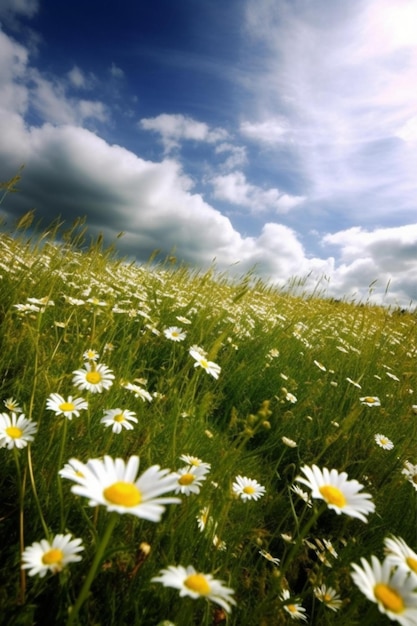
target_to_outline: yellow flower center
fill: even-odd
[[[255,488],[252,486],[248,485],[244,487],[243,490],[244,493],[247,494],[251,495],[251,494],[255,493]]]
[[[15,426],[10,426],[5,429],[6,432],[11,438],[16,439],[21,438],[23,431],[19,428]]]
[[[44,565],[48,565],[59,564],[61,563],[64,556],[64,553],[59,549],[55,549],[53,548],[47,552],[43,554],[42,558],[42,562]]]
[[[115,422],[120,422],[118,423],[125,421],[125,418],[123,414],[121,413],[120,413],[113,418]]]
[[[395,589],[384,583],[378,583],[374,588],[374,594],[376,599],[383,605],[385,609],[397,614],[403,612],[405,606],[404,601],[401,595]]]
[[[104,489],[103,494],[106,500],[110,503],[127,507],[134,507],[141,503],[142,499],[141,493],[134,483],[119,481]]]
[[[189,473],[185,473],[178,479],[178,483],[181,485],[185,485],[183,486],[190,485],[195,480],[195,476],[193,474]]]
[[[367,403],[375,403],[377,400],[373,397],[365,397],[363,401]]]
[[[295,605],[291,604],[287,605],[286,605],[289,612],[294,613],[298,612],[297,611],[297,607]]]
[[[417,559],[413,557],[407,557],[406,560],[406,562],[409,568],[416,573],[417,573]]]
[[[87,372],[86,377],[87,382],[91,384],[98,384],[101,380],[101,374],[97,371],[89,371],[91,372]]]
[[[71,402],[64,402],[60,404],[58,408],[62,411],[65,412],[73,411],[75,409],[75,405]]]
[[[207,369],[208,365],[208,363],[205,359],[201,359],[200,362],[201,366],[206,369]]]
[[[330,485],[325,485],[321,487],[320,486],[319,490],[321,494],[327,503],[334,505],[342,509],[346,504],[346,500],[344,495],[341,490],[334,486]]]
[[[324,603],[328,603],[331,602],[332,598],[330,594],[326,593],[323,596],[323,601]]]
[[[203,574],[198,573],[192,574],[187,577],[184,581],[184,585],[191,590],[201,595],[208,595],[211,590],[210,586],[206,578]]]

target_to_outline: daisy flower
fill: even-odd
[[[83,353],[83,356],[84,360],[89,361],[97,361],[99,357],[99,353],[95,350],[90,348]]]
[[[347,480],[348,477],[346,472],[339,473],[336,469],[328,470],[327,468],[319,469],[315,464],[311,467],[305,465],[301,470],[307,478],[297,476],[296,481],[305,484],[311,491],[311,497],[325,501],[330,509],[334,510],[337,514],[344,513],[349,516],[357,518],[367,523],[366,515],[375,511],[375,504],[370,500],[372,495],[365,493],[359,493],[363,486],[356,480]]]
[[[368,396],[364,397],[361,397],[360,400],[361,403],[366,405],[369,406],[379,406],[381,405],[380,401],[378,397]]]
[[[22,569],[28,569],[30,577],[38,574],[42,578],[49,571],[55,574],[59,572],[70,563],[80,561],[82,557],[76,554],[84,549],[79,538],[73,539],[71,534],[63,535],[58,533],[51,542],[43,538],[40,542],[35,542],[29,547],[25,548],[22,554]]]
[[[297,447],[297,443],[293,440],[287,437],[283,436],[281,439],[284,444],[285,445],[291,448],[293,448]]]
[[[112,385],[115,377],[111,370],[104,364],[96,364],[93,362],[85,363],[85,368],[73,372],[73,384],[80,389],[89,391],[93,393],[100,393],[104,390],[109,389]]]
[[[209,507],[204,507],[196,517],[198,525],[200,532],[203,532],[209,522],[213,522],[211,517],[209,517]]]
[[[27,419],[23,413],[18,416],[15,412],[10,415],[4,413],[0,413],[0,448],[5,447],[9,449],[26,447],[30,442],[34,440],[34,436],[37,431],[37,424],[31,420]]]
[[[130,383],[126,383],[123,387],[128,390],[133,392],[133,393],[136,398],[140,398],[143,402],[147,401],[150,402],[153,400],[152,396],[149,392],[138,385],[137,385]]]
[[[301,604],[297,603],[286,603],[290,598],[290,591],[286,589],[282,591],[281,596],[282,601],[286,602],[283,607],[286,612],[290,615],[291,619],[305,621],[307,621],[307,617],[305,614],[306,610],[302,606]]]
[[[138,420],[135,416],[134,412],[117,408],[118,409],[110,409],[104,411],[104,417],[99,421],[107,427],[112,427],[113,433],[120,434],[123,428],[130,430],[134,428],[131,422],[138,423]]]
[[[349,383],[358,388],[361,389],[361,385],[357,382],[348,377],[346,379]]]
[[[264,558],[273,564],[277,566],[279,566],[280,562],[280,559],[272,556],[270,553],[263,549],[261,549],[260,551],[259,549],[259,554]]]
[[[173,490],[177,487],[177,474],[171,472],[167,469],[160,469],[160,465],[155,465],[147,469],[141,476],[137,477],[140,462],[138,456],[131,456],[127,462],[120,458],[114,459],[107,455],[102,459],[91,459],[85,464],[75,459],[70,459],[69,464],[77,471],[77,475],[71,478],[77,483],[70,490],[75,494],[88,498],[90,506],[105,505],[108,511],[115,511],[120,514],[129,513],[143,519],[155,522],[159,522],[167,504],[179,503],[181,499],[174,497],[159,497],[160,495]]]
[[[170,566],[160,572],[159,576],[152,578],[152,582],[160,582],[166,587],[171,587],[179,590],[181,597],[187,596],[196,599],[203,597],[221,606],[227,612],[231,612],[231,605],[237,604],[232,595],[234,594],[234,590],[224,585],[223,581],[215,579],[211,574],[205,574],[197,572],[192,565],[186,567],[180,566]]]
[[[88,408],[88,403],[82,398],[73,399],[70,395],[66,401],[60,394],[52,393],[47,400],[46,408],[55,412],[57,416],[60,415],[64,415],[67,419],[72,420],[72,416],[79,417],[81,410]]]
[[[63,478],[69,479],[75,482],[83,483],[85,477],[83,472],[84,468],[84,464],[80,461],[76,459],[70,459],[70,461],[64,465],[63,469],[59,470],[58,474]]]
[[[414,576],[416,583],[416,589],[417,587],[417,555],[407,544],[401,537],[393,537],[391,538],[385,538],[384,542],[386,558],[392,565],[397,567]]]
[[[187,333],[180,328],[175,326],[165,329],[163,332],[166,338],[171,340],[175,342],[179,342],[183,341],[186,337]]]
[[[175,493],[181,493],[188,496],[192,493],[198,494],[203,481],[206,480],[207,469],[203,467],[193,466],[187,466],[177,471],[177,483]]]
[[[388,438],[385,436],[381,434],[376,434],[374,437],[375,441],[377,445],[386,450],[391,450],[394,446],[393,442]]]
[[[387,558],[381,563],[377,557],[372,555],[370,564],[366,559],[361,558],[362,567],[352,562],[353,571],[351,575],[354,583],[369,600],[377,604],[380,612],[387,615],[390,619],[398,622],[403,626],[414,626],[417,622],[417,601],[416,582],[414,577],[409,576],[407,572],[400,568],[393,570],[391,563]]]
[[[188,465],[194,466],[196,467],[205,468],[208,472],[211,468],[211,464],[209,463],[204,462],[200,459],[197,457],[190,455],[186,454],[182,454],[179,458],[183,461]]]
[[[193,367],[202,367],[205,371],[216,379],[218,379],[219,375],[221,371],[221,367],[217,364],[211,361],[209,361],[197,349],[191,348],[189,351],[190,355],[194,358],[196,362]]]
[[[411,483],[416,490],[417,490],[417,465],[414,465],[408,461],[404,461],[404,467],[401,473],[405,476],[407,480]]]
[[[290,489],[294,493],[303,500],[309,506],[307,507],[312,507],[312,504],[311,499],[308,493],[304,491],[297,485],[292,485]]]
[[[7,398],[3,403],[7,410],[11,412],[17,413],[21,413],[23,411],[21,407],[19,406],[17,401],[12,397]]]
[[[297,401],[297,399],[295,395],[289,392],[287,392],[285,398],[285,399],[293,404],[295,404]]]
[[[339,594],[332,587],[324,585],[319,586],[321,587],[315,587],[313,590],[315,597],[327,607],[334,611],[338,611],[342,605],[342,601]]]
[[[254,479],[250,479],[245,476],[238,475],[235,479],[235,481],[232,486],[233,493],[244,501],[251,500],[257,500],[264,495],[266,490],[264,486],[263,486]]]

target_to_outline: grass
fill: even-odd
[[[249,275],[235,281],[213,270],[201,272],[167,262],[141,265],[125,263],[98,241],[85,245],[86,230],[79,220],[67,231],[58,223],[37,234],[27,234],[33,216],[25,216],[14,233],[0,235],[1,398],[3,416],[11,416],[10,398],[14,399],[28,419],[36,423],[37,433],[27,447],[0,448],[2,505],[1,524],[0,612],[7,625],[50,624],[117,625],[198,625],[275,626],[294,623],[288,607],[301,606],[314,626],[392,623],[352,582],[351,564],[376,554],[382,560],[387,536],[400,537],[416,551],[416,487],[402,472],[406,461],[416,465],[416,318],[415,313],[277,291]],[[72,457],[84,463],[91,459],[140,457],[140,474],[155,464],[175,472],[187,464],[179,456],[191,454],[211,465],[198,493],[180,494],[181,504],[168,504],[158,524],[129,514],[110,513],[105,506],[89,506],[88,499],[70,491],[74,483],[57,474]],[[336,469],[359,481],[376,506],[364,521],[330,510],[320,498],[308,503],[291,489],[299,478],[302,466]],[[216,602],[180,596],[177,590],[151,580],[170,565],[194,566],[197,571],[212,575],[234,590],[236,604],[228,614]],[[82,539],[81,560],[70,564],[59,573],[33,576],[20,567],[22,550],[43,539],[51,540],[60,533]],[[111,386],[98,394],[75,387],[72,374],[87,362],[93,369],[104,363],[114,375]],[[71,420],[47,408],[48,397],[56,393],[86,400],[89,407]],[[100,422],[105,410],[117,409],[133,411],[138,421],[117,434]],[[244,501],[231,490],[238,474],[255,480],[266,489],[258,500]],[[317,598],[313,590],[323,585],[334,588],[342,604],[336,613]],[[205,358],[222,368],[216,379],[189,354],[194,345],[204,350]],[[163,333],[174,326],[187,333],[181,341],[173,341]],[[390,451],[378,446],[374,435],[383,434],[395,444]],[[209,512],[203,532],[196,521],[207,506]],[[368,407],[359,398],[377,396],[381,402]],[[89,349],[97,352],[96,364],[82,355]],[[125,387],[129,383],[140,386],[142,397]]]

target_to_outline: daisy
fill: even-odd
[[[7,410],[11,412],[17,413],[21,413],[23,411],[21,407],[19,406],[17,401],[12,397],[8,398],[3,403]]]
[[[209,507],[204,507],[200,512],[198,516],[196,516],[197,521],[200,532],[203,532],[209,522],[213,522],[211,517],[209,517]]]
[[[289,392],[287,392],[285,398],[285,399],[293,404],[295,404],[297,401],[297,399],[295,395]]]
[[[280,559],[272,556],[270,553],[265,550],[261,549],[260,551],[259,549],[259,554],[264,558],[273,564],[277,566],[279,566],[280,562]]]
[[[401,473],[405,476],[407,480],[411,483],[416,490],[417,490],[417,465],[412,465],[409,461],[405,461],[404,463],[404,467]]]
[[[73,399],[70,395],[66,401],[60,394],[52,393],[47,400],[46,408],[55,412],[57,416],[60,415],[64,415],[67,419],[72,420],[72,416],[79,417],[81,410],[88,408],[88,403],[82,398]]]
[[[205,371],[216,379],[218,379],[219,375],[221,371],[221,367],[215,363],[206,359],[204,355],[201,354],[201,352],[195,349],[191,348],[189,351],[190,355],[194,358],[196,362],[193,367],[202,367]]]
[[[122,410],[117,408],[118,409],[110,409],[104,411],[104,417],[99,421],[107,427],[112,427],[112,431],[117,434],[121,433],[122,429],[132,430],[134,428],[131,422],[138,423],[138,419],[135,417],[135,413],[131,411],[126,410]]]
[[[332,587],[324,585],[319,586],[321,587],[315,587],[313,590],[315,597],[327,607],[332,610],[336,611],[340,609],[342,605],[342,601],[339,594]]]
[[[244,501],[251,500],[257,500],[264,495],[266,490],[264,486],[263,486],[254,479],[251,479],[244,476],[238,475],[235,479],[235,481],[232,486],[233,493],[238,496]]]
[[[313,361],[316,366],[321,370],[323,371],[327,371],[325,366],[323,364],[316,360]]]
[[[5,447],[9,449],[26,447],[30,442],[34,440],[34,436],[37,431],[37,424],[31,420],[27,419],[23,413],[18,416],[15,412],[10,415],[4,413],[0,413],[0,448]]]
[[[207,469],[203,467],[193,466],[187,466],[177,471],[177,483],[175,493],[181,493],[188,496],[192,493],[198,494],[203,481],[206,480]]]
[[[137,385],[130,383],[126,383],[123,387],[128,390],[133,392],[134,396],[137,398],[142,398],[140,399],[144,402],[146,401],[150,402],[153,400],[152,396],[149,392],[138,385]]]
[[[357,382],[348,377],[346,379],[349,383],[358,388],[361,389],[361,385]]]
[[[205,574],[197,572],[192,565],[186,567],[180,566],[170,566],[160,572],[159,576],[152,578],[152,582],[160,582],[166,587],[171,587],[179,590],[181,597],[188,596],[194,599],[203,597],[221,606],[227,612],[231,612],[231,605],[237,604],[232,595],[234,594],[234,590],[224,585],[223,581],[215,579],[211,574]]]
[[[306,610],[302,606],[301,604],[297,603],[286,603],[283,607],[286,612],[290,615],[291,619],[305,621],[307,621],[307,618],[305,614]],[[282,591],[280,598],[285,602],[290,599],[290,591],[286,589]]]
[[[22,554],[22,569],[29,569],[29,575],[34,576],[38,574],[42,578],[49,571],[55,574],[62,571],[63,568],[70,563],[80,561],[82,557],[76,554],[84,549],[79,538],[71,539],[72,534],[63,535],[58,533],[51,542],[43,538],[40,542],[35,542],[24,550]]]
[[[177,486],[177,474],[171,472],[167,469],[160,469],[159,465],[155,465],[147,469],[141,476],[137,477],[139,466],[139,456],[131,456],[127,462],[120,458],[113,459],[109,456],[104,456],[104,459],[91,459],[85,464],[73,459],[68,462],[77,471],[77,475],[72,478],[77,484],[71,488],[72,493],[89,498],[89,506],[105,505],[108,511],[115,511],[120,514],[129,513],[143,519],[155,522],[159,522],[165,509],[165,504],[179,503],[181,499],[173,497],[157,497],[164,493],[174,490]]]
[[[83,354],[83,356],[84,360],[89,361],[97,361],[99,357],[99,353],[96,350],[92,349],[87,349]]]
[[[385,552],[387,559],[392,565],[404,570],[404,571],[413,575],[416,581],[416,589],[417,587],[417,555],[407,544],[401,537],[384,538]]]
[[[393,442],[385,436],[381,434],[376,434],[374,437],[376,443],[382,448],[386,450],[391,450],[394,446]]]
[[[63,478],[66,478],[82,484],[85,477],[83,472],[84,468],[84,464],[80,461],[76,459],[70,459],[70,461],[64,465],[63,469],[59,470],[58,474]]]
[[[391,563],[387,558],[381,563],[377,557],[372,555],[370,564],[366,559],[361,558],[362,567],[352,562],[353,571],[351,575],[354,583],[369,600],[377,604],[380,612],[387,615],[390,619],[398,622],[403,626],[414,626],[417,622],[417,601],[416,582],[414,577],[409,576],[407,572],[399,568],[393,570]]]
[[[297,485],[292,485],[290,489],[294,493],[303,500],[309,506],[307,507],[312,507],[312,504],[311,499],[308,493],[304,491]]]
[[[364,404],[368,406],[380,406],[381,404],[379,399],[380,398],[371,396],[367,396],[365,397],[361,397],[360,400],[362,404]]]
[[[210,463],[203,462],[200,458],[190,455],[186,454],[182,454],[179,458],[183,461],[188,465],[192,465],[192,466],[204,468],[208,471],[212,468]]]
[[[166,338],[167,338],[175,342],[179,342],[183,341],[186,337],[187,333],[180,328],[175,326],[167,328],[163,331]]]
[[[366,515],[374,511],[375,507],[374,503],[370,500],[372,495],[365,493],[359,493],[363,486],[356,480],[347,480],[347,473],[343,472],[339,473],[336,469],[328,470],[327,468],[319,469],[315,464],[311,467],[305,465],[301,470],[307,478],[297,476],[296,481],[302,483],[311,489],[311,497],[324,500],[329,508],[335,511],[337,514],[344,513],[349,516],[361,519],[362,521],[367,522]]]
[[[93,393],[100,393],[104,390],[109,389],[112,385],[115,377],[111,370],[104,364],[96,364],[93,362],[85,363],[85,368],[73,372],[73,384],[80,389],[89,391]]]
[[[291,448],[293,448],[297,447],[297,443],[293,440],[287,437],[283,436],[281,439],[283,443],[287,446]]]

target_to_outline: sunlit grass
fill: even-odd
[[[167,263],[139,265],[121,261],[98,241],[86,245],[82,219],[67,231],[58,223],[38,234],[27,235],[33,215],[20,220],[18,232],[0,237],[0,373],[1,542],[2,546],[0,608],[5,624],[13,624],[192,625],[272,626],[306,620],[313,625],[389,624],[403,614],[415,625],[417,619],[407,603],[415,601],[417,484],[416,313],[303,295],[298,297],[274,289],[249,275],[235,281],[213,270],[201,272]],[[385,605],[369,599],[352,578],[352,564],[374,556],[383,561],[387,537],[401,537],[409,551],[395,566],[411,588],[401,599],[388,588],[388,573],[375,593]],[[121,471],[133,456],[141,459],[136,474]],[[120,458],[118,474],[109,460]],[[104,457],[108,457],[106,474],[101,468]],[[94,482],[89,473],[93,467],[98,473]],[[39,561],[30,570],[30,557]]]

